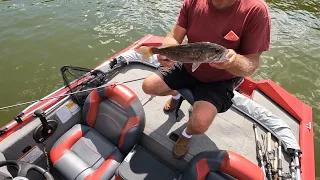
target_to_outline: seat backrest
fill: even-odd
[[[82,116],[84,123],[93,128],[106,138],[116,145],[120,150],[123,154],[127,154],[132,148],[139,140],[143,132],[145,125],[145,115],[142,104],[135,93],[130,89],[124,85],[116,85],[112,86],[107,86],[98,90],[94,90],[90,93],[85,102],[83,107]]]
[[[202,180],[225,179],[231,179],[235,178],[241,180],[264,180],[264,175],[260,167],[243,157],[242,156],[230,151],[218,150],[216,151],[210,151],[202,152],[193,157],[185,170],[182,175],[182,180]]]

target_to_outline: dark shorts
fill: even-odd
[[[233,91],[233,87],[234,83],[233,79],[229,80],[216,82],[212,83],[204,83],[198,80],[189,73],[186,70],[181,63],[176,63],[172,68],[168,68],[161,66],[158,69],[157,73],[172,90],[176,90],[184,88],[188,88],[192,91],[195,101],[206,101],[214,105],[217,109],[218,113],[225,112],[231,107],[232,103],[231,99],[234,97]]]

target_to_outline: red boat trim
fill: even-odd
[[[252,94],[254,89],[256,89],[257,85],[256,82],[255,82],[249,78],[244,78],[244,80],[240,86],[239,87],[240,91],[241,91],[240,93],[250,98],[252,98]]]
[[[312,180],[316,179],[315,178],[315,169],[314,148],[313,132],[312,123],[312,108],[308,106],[305,105],[303,109],[303,118],[300,124],[300,145],[302,153],[301,160],[300,158],[301,166],[301,179]]]
[[[143,45],[146,46],[160,46],[162,45],[163,37],[154,36],[149,34],[148,34],[142,38],[123,50],[119,53],[114,55],[115,56],[111,56],[108,61],[106,61],[97,67],[96,69],[98,69],[102,67],[110,60],[116,57],[120,54],[127,51],[138,48]]]

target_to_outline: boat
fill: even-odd
[[[145,62],[138,59],[134,61],[127,61],[120,56],[141,46],[161,46],[164,37],[148,34],[143,37],[105,61],[94,69],[66,66],[61,68],[61,74],[71,69],[84,73],[80,77],[71,81],[63,76],[65,85],[40,100],[35,101],[0,129],[0,177],[10,177],[34,179],[112,179],[120,180],[159,179],[177,180],[224,179],[296,179],[311,180],[315,179],[315,169],[312,118],[312,108],[301,101],[271,80],[255,81],[247,77],[240,78],[234,90],[236,94],[233,105],[228,111],[218,114],[209,128],[203,135],[197,135],[192,138],[188,154],[182,159],[175,158],[172,153],[172,147],[186,125],[191,112],[192,98],[187,89],[181,90],[180,105],[174,113],[164,113],[162,108],[169,97],[150,96],[144,93],[141,86],[144,78],[156,70],[158,64],[152,60]]]

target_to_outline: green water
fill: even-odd
[[[28,0],[20,1],[16,0],[8,1],[0,0],[0,107],[8,105],[40,98],[62,86],[59,68],[64,65],[72,65],[90,67],[95,67],[113,54],[126,47],[146,34],[151,34],[165,36],[174,23],[182,0],[177,1],[167,0],[109,0],[104,1],[66,0],[52,1],[54,0],[40,1]],[[320,2],[317,0],[301,1],[268,0],[272,21],[272,29],[271,50],[263,55],[261,68],[252,78],[256,80],[271,79],[313,108],[315,153],[320,151],[320,69],[319,65],[320,57]],[[1,112],[0,126],[4,124],[25,107],[20,107]],[[320,154],[316,153],[316,176],[320,176]]]

